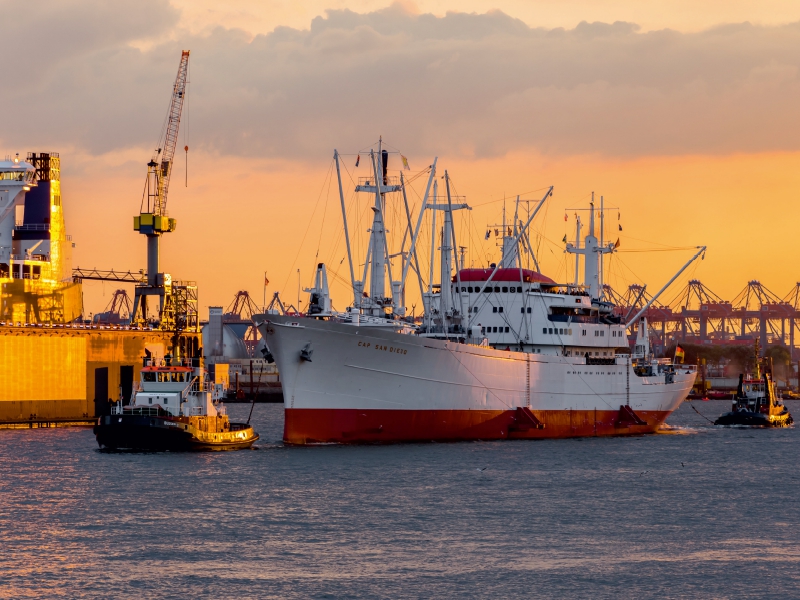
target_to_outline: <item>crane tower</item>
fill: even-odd
[[[146,282],[136,287],[132,319],[141,323],[157,321],[162,328],[171,326],[165,320],[165,315],[170,315],[169,305],[173,284],[170,274],[160,272],[159,244],[161,235],[174,231],[176,227],[176,219],[169,217],[167,210],[167,199],[181,117],[186,91],[189,54],[191,53],[187,50],[182,53],[177,75],[174,84],[167,116],[159,140],[159,144],[147,166],[147,176],[140,208],[140,214],[134,217],[134,230],[147,237],[147,267]],[[156,295],[159,300],[157,312],[154,306],[148,306],[147,298]]]

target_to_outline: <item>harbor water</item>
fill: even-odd
[[[261,437],[256,450],[218,453],[100,453],[90,429],[0,430],[0,597],[286,598],[575,597],[797,597],[800,583],[800,449],[798,428],[775,430],[716,429],[691,406],[711,420],[729,408],[729,401],[684,403],[669,419],[670,433],[642,437],[510,442],[288,448],[281,446],[282,405],[255,405],[252,419]],[[246,420],[250,405],[229,406],[233,420]],[[787,402],[797,419],[800,402]]]

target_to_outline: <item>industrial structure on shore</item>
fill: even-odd
[[[781,297],[756,280],[750,281],[732,301],[724,300],[697,280],[693,279],[669,302],[663,304],[655,303],[645,312],[651,331],[651,342],[654,347],[664,349],[677,343],[724,345],[752,345],[757,339],[762,348],[776,345],[785,347],[791,354],[793,360],[800,359],[799,337],[800,329],[800,281],[785,295]],[[645,286],[634,284],[622,293],[615,291],[609,285],[604,286],[605,296],[617,306],[617,311],[624,316],[645,306],[651,298]]]

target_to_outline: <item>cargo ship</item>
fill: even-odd
[[[696,378],[695,368],[652,356],[646,319],[640,318],[659,293],[634,317],[625,321],[602,296],[601,257],[615,250],[595,234],[595,203],[590,204],[589,234],[581,241],[579,224],[575,242],[565,249],[583,260],[584,282],[558,283],[541,273],[529,244],[524,244],[527,228],[553,190],[549,189],[525,223],[515,216],[512,225],[503,224],[501,260],[485,268],[465,268],[458,255],[453,222],[454,211],[468,206],[451,198],[449,174],[445,171],[446,197],[438,198],[435,161],[431,164],[428,182],[416,226],[409,221],[410,241],[398,279],[393,279],[383,217],[392,192],[405,197],[403,178],[388,177],[388,153],[380,148],[370,153],[373,176],[361,179],[356,190],[375,197],[368,258],[371,269],[369,292],[363,280],[352,279],[353,303],[344,314],[332,313],[324,265],[320,265],[306,316],[263,314],[254,318],[282,377],[285,406],[284,443],[300,445],[322,443],[382,443],[436,441],[531,439],[654,433],[686,397]],[[441,241],[439,286],[419,280],[425,312],[421,324],[406,318],[402,301],[407,271],[416,258],[415,245],[425,210],[443,212],[443,226],[430,237]],[[637,330],[633,352],[628,347],[628,329]],[[522,253],[527,251],[535,269],[522,266]],[[349,238],[342,194],[345,240]],[[702,247],[679,273],[704,252]]]

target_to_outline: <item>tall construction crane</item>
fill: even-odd
[[[165,302],[169,302],[172,286],[171,275],[160,272],[159,242],[162,234],[174,231],[176,227],[176,219],[169,217],[167,211],[167,199],[182,111],[186,94],[188,63],[190,51],[182,51],[181,58],[171,97],[169,109],[159,140],[159,144],[147,166],[147,176],[140,208],[140,214],[134,217],[134,230],[147,237],[147,272],[146,285],[140,285],[136,287],[133,315],[133,319],[142,323],[155,320],[153,307],[148,315],[147,296],[159,296],[158,320],[162,327],[166,325],[163,321]]]

